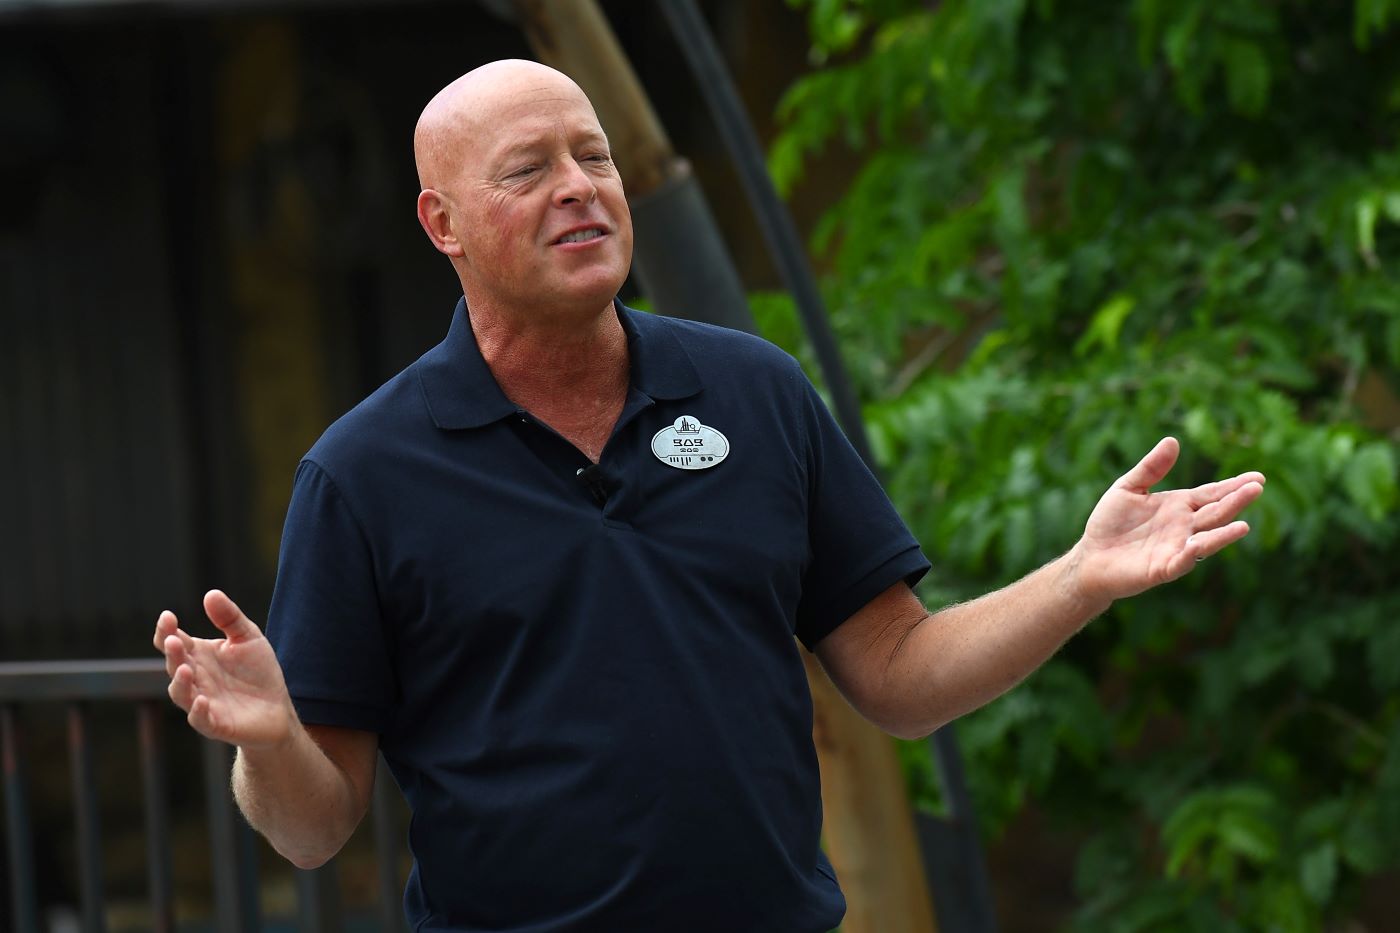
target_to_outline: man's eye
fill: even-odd
[[[527,177],[533,174],[537,171],[538,167],[533,165],[528,165],[520,168],[511,173],[508,177],[513,178]]]

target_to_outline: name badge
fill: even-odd
[[[730,447],[727,439],[719,430],[703,425],[695,416],[683,415],[671,425],[657,432],[651,441],[651,450],[660,461],[675,468],[686,470],[699,470],[714,467],[728,456]]]

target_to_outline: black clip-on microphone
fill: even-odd
[[[578,468],[576,475],[589,491],[596,503],[600,506],[605,505],[608,497],[608,490],[601,467],[596,463],[591,463],[586,467]]]

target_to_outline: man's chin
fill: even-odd
[[[554,293],[558,303],[564,306],[573,306],[581,309],[606,307],[610,304],[626,280],[625,269],[620,275],[614,270],[603,271],[598,269],[594,274],[570,276]]]

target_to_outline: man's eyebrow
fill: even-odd
[[[543,140],[532,140],[512,144],[494,154],[492,163],[498,165],[523,157],[533,156],[550,143]],[[585,143],[601,143],[605,146],[610,145],[606,134],[600,130],[589,129],[578,134],[575,141]]]
[[[540,149],[540,142],[526,142],[511,145],[495,154],[493,161],[499,163],[507,162],[519,157],[533,155]]]

